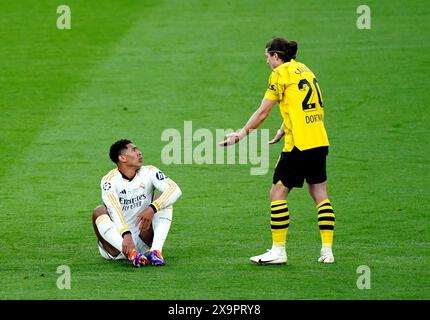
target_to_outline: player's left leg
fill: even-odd
[[[332,250],[334,233],[335,221],[335,216],[333,208],[328,197],[326,183],[326,181],[321,183],[308,185],[309,191],[311,195],[315,202],[318,213],[318,224],[320,232],[322,245],[320,258],[318,260],[319,262],[328,263],[334,263],[334,258]]]
[[[153,232],[152,237],[152,242],[149,254],[146,256],[152,265],[161,266],[166,265],[162,253],[163,247],[165,242],[172,223],[173,209],[172,207],[168,207],[157,212],[154,216],[152,222],[152,228]],[[150,242],[151,234],[141,234],[141,239],[147,239],[148,242],[144,241],[149,244]]]
[[[318,224],[320,232],[322,245],[320,258],[318,260],[319,262],[328,263],[333,263],[334,261],[332,250],[335,220],[334,210],[328,198],[327,187],[326,158],[328,154],[328,147],[317,147],[319,148],[310,149],[304,152],[303,162],[306,168],[306,181],[308,185],[309,192],[315,202],[318,213]]]
[[[141,230],[138,237],[136,242],[136,246],[140,252],[142,252],[146,255],[148,254],[152,245],[154,235],[152,225],[147,229],[149,230],[143,231]]]

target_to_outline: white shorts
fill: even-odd
[[[140,252],[145,254],[146,253],[150,250],[150,248],[139,236],[140,232],[138,228],[134,228],[129,231],[131,231],[133,240],[136,246],[136,250]],[[127,257],[121,252],[119,255],[115,257],[109,254],[102,246],[100,242],[98,244],[98,248],[101,256],[106,259],[109,260],[118,260],[127,259]]]

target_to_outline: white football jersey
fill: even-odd
[[[112,170],[101,179],[101,189],[103,201],[112,220],[122,235],[128,231],[135,231],[138,227],[136,222],[137,214],[151,204],[159,211],[172,205],[181,196],[181,190],[175,182],[163,174],[163,172],[154,166],[142,166],[137,172],[134,178],[130,180],[120,172],[117,168]],[[154,201],[153,200],[155,189],[162,193],[160,197]]]

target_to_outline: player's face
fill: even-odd
[[[269,53],[267,47],[265,50],[266,60],[267,64],[271,67],[272,70],[279,66],[282,62],[283,61],[278,58],[277,54],[272,55]]]
[[[143,159],[141,151],[133,144],[131,143],[127,145],[127,149],[126,150],[123,154],[126,158],[127,164],[130,166],[136,167],[140,167],[142,165]]]

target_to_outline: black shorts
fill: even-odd
[[[308,184],[316,184],[324,182],[327,180],[326,167],[326,158],[328,154],[328,147],[319,147],[301,151],[295,147],[291,152],[282,152],[276,166],[273,178],[273,184],[277,184],[280,180],[284,186],[291,190],[294,187],[302,187],[305,179]]]

